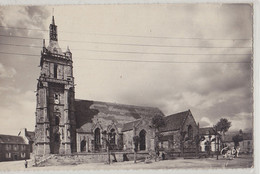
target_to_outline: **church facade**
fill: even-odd
[[[74,83],[72,54],[68,47],[65,53],[60,48],[58,42],[57,28],[53,17],[50,26],[50,38],[49,45],[45,47],[45,41],[43,41],[43,48],[40,62],[41,72],[38,81],[36,99],[37,97],[35,136],[35,143],[34,152],[36,155],[59,154],[84,153],[93,152],[102,152],[108,149],[116,151],[133,151],[134,147],[133,137],[138,135],[139,139],[138,151],[144,151],[155,150],[160,143],[162,147],[173,151],[180,152],[185,143],[183,140],[188,136],[189,140],[189,147],[193,146],[193,139],[198,133],[198,127],[190,110],[168,116],[165,116],[160,109],[153,107],[135,106],[131,105],[119,104],[105,102],[75,99],[75,87]],[[152,118],[159,115],[163,117],[166,121],[165,127],[160,129],[161,135],[160,139],[155,138],[156,131],[153,127],[152,122]]]

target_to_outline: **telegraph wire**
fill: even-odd
[[[0,43],[0,45],[12,46],[23,47],[27,47],[38,48],[42,48],[42,46],[30,45],[26,45],[14,44],[4,43]]]
[[[17,38],[30,39],[43,40],[43,38],[33,37],[23,36],[9,35],[4,35],[0,34],[1,37],[12,37]]]
[[[244,56],[253,55],[251,54],[210,54],[212,53],[206,54],[195,54],[189,53],[191,54],[183,53],[171,53],[155,52],[142,52],[126,51],[116,51],[100,50],[95,50],[87,49],[87,51],[96,52],[100,52],[113,53],[134,54],[143,54],[160,55],[176,55],[180,56],[185,55],[198,56],[196,55],[203,56],[205,55],[210,56],[219,56],[217,55],[226,56]]]
[[[156,61],[158,60],[152,61],[138,60],[122,59],[124,60],[114,59],[86,59],[89,60],[94,60],[107,61],[122,62],[134,62],[149,63],[181,63],[179,64],[192,63],[190,64],[195,63],[200,63],[204,64],[211,63],[223,63],[234,64],[243,63],[248,64],[252,62],[220,62],[214,61],[216,62],[211,61],[213,62],[203,61],[196,62],[192,61],[158,61],[160,60]]]
[[[189,53],[191,54],[183,53],[175,53],[157,52],[145,52],[127,51],[116,51],[104,50],[100,50],[82,49],[74,49],[76,50],[92,52],[111,53],[128,54],[140,54],[157,55],[163,55],[167,56],[171,55],[186,56],[184,55],[197,56],[219,56],[217,55],[226,56],[244,56],[253,55],[251,54],[211,54],[213,53],[205,54],[199,54],[193,53],[195,54]],[[39,46],[37,46],[31,45],[33,46],[28,45],[10,44],[0,43],[0,45],[17,46],[26,47],[39,48],[43,48]],[[72,48],[71,50],[73,50]]]
[[[126,37],[146,38],[164,39],[174,39],[179,40],[183,39],[188,40],[216,40],[214,41],[221,40],[226,41],[243,40],[249,40],[251,41],[253,39],[243,38],[235,38],[227,39],[219,38],[221,39],[213,38],[199,38],[193,37],[189,38],[185,37],[175,37],[157,36],[149,36],[135,35],[117,34],[110,34],[92,33],[86,33],[74,32],[64,31],[60,31],[58,32],[74,34],[87,35],[94,35],[109,36]],[[0,26],[2,28],[16,29],[27,30],[42,31],[47,32],[50,30],[44,29],[40,29],[26,28],[14,27]]]
[[[12,29],[24,30],[28,30],[39,31],[49,32],[49,30],[45,29],[38,29],[34,28],[36,29],[31,28],[27,28],[15,27],[4,26],[0,26],[1,28]]]
[[[107,42],[99,42],[95,41],[95,42],[88,41],[84,41],[68,40],[60,40],[58,41],[67,42],[71,42],[86,43],[97,44],[114,45],[132,46],[137,46],[154,47],[168,47],[185,48],[228,48],[232,49],[241,48],[252,48],[250,47],[238,47],[240,46],[234,47],[223,47],[215,46],[217,47],[205,46],[195,46],[187,45],[189,46],[181,45],[160,45],[154,44],[156,45],[148,44],[139,44],[125,43]],[[0,34],[1,37],[9,37],[16,38],[30,39],[43,40],[43,38],[36,37],[20,36],[8,35],[10,36]],[[46,40],[48,40],[47,38]]]
[[[155,61],[149,60],[142,60],[124,59],[103,59],[95,58],[97,59],[88,58],[84,58],[84,60],[101,61],[105,61],[122,62],[128,62],[151,63],[183,63],[181,64],[188,63],[200,63],[205,64],[216,63],[239,64],[249,64],[252,62],[241,61],[231,62],[225,61],[227,62],[217,61],[196,61],[198,62],[192,61],[167,61],[153,60]],[[15,55],[21,56],[25,56],[40,57],[40,55],[32,54],[23,53],[19,53],[1,52],[0,50],[0,54]]]
[[[152,47],[169,47],[184,48],[252,48],[250,47],[224,47],[219,46],[215,47],[207,46],[198,46],[186,45],[188,46],[182,45],[165,45],[149,44],[138,44],[124,43],[108,42],[87,42],[90,43],[99,44],[114,45],[132,46],[137,46]]]

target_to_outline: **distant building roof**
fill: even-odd
[[[206,127],[202,128],[199,128],[199,134],[204,135],[215,135],[216,133],[215,129],[212,127]]]
[[[243,133],[243,140],[252,140],[253,138],[253,134],[251,133]]]
[[[224,137],[224,142],[233,142],[233,137],[238,134],[240,133],[227,133]],[[243,140],[252,140],[253,136],[252,137],[252,133],[243,133],[242,136],[243,136]]]
[[[133,126],[139,123],[141,120],[134,120],[136,121],[129,122],[124,124],[122,129],[121,132],[125,132],[128,131],[133,130]]]
[[[81,126],[87,123],[92,123],[92,119],[96,116],[103,119],[112,121],[117,124],[121,124],[121,125],[127,122],[131,122],[137,119],[148,117],[152,118],[155,115],[160,115],[164,116],[164,115],[160,109],[152,107],[137,106],[120,104],[104,102],[97,101],[81,100],[76,99],[75,102],[75,111],[77,128],[81,128]]]
[[[164,117],[166,125],[165,126],[160,128],[159,130],[162,132],[177,130],[179,130],[190,113],[191,113],[189,109],[188,111],[186,111],[174,114]]]
[[[26,137],[27,137],[29,141],[34,141],[35,136],[35,132],[31,131],[26,131]]]
[[[3,144],[26,144],[23,138],[24,137],[19,136],[7,135],[0,135],[0,143]]]

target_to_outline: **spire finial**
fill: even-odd
[[[69,46],[67,46],[67,52],[70,52]]]
[[[43,46],[45,49],[45,39],[43,39]]]
[[[54,8],[52,8],[52,24],[55,25],[54,16]]]
[[[55,25],[54,15],[53,17],[52,15],[52,24]]]

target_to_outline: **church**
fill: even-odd
[[[75,87],[74,83],[72,54],[69,48],[64,52],[60,48],[58,42],[58,35],[54,17],[52,17],[52,22],[49,27],[49,45],[45,46],[45,40],[43,40],[43,47],[41,53],[40,65],[41,71],[38,80],[36,98],[36,114],[35,137],[34,151],[35,155],[62,154],[104,152],[108,149],[116,151],[133,151],[134,147],[133,137],[138,135],[139,139],[138,151],[142,151],[147,152],[151,150],[153,151],[157,148],[179,152],[184,149],[195,149],[194,138],[198,133],[199,128],[190,110],[166,116],[161,110],[155,107],[137,106],[104,102],[99,101],[81,100],[75,99]],[[161,116],[165,121],[165,126],[159,129],[160,135],[160,139],[155,138],[156,132],[152,125],[152,118],[156,116]]]

